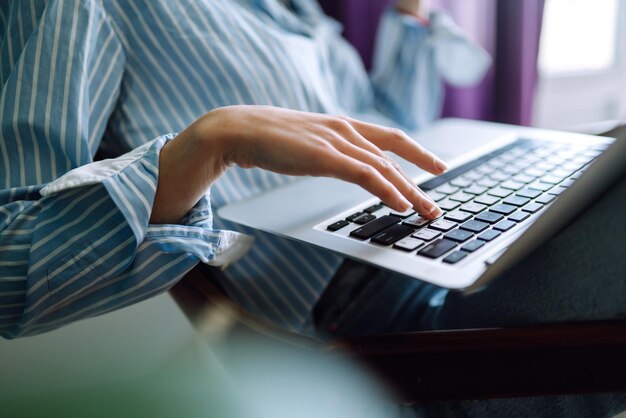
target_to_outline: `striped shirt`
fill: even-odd
[[[263,104],[324,113],[339,113],[414,130],[437,117],[442,97],[441,77],[460,83],[471,82],[482,73],[489,60],[482,50],[467,40],[444,14],[434,13],[428,28],[411,18],[388,10],[382,21],[373,73],[368,75],[354,49],[340,37],[341,26],[323,14],[314,0],[293,0],[289,9],[279,0],[48,0],[13,0],[0,3],[0,335],[9,338],[46,331],[70,322],[114,310],[167,290],[199,261],[219,266],[230,261],[255,238],[250,250],[225,270],[227,291],[249,311],[292,329],[302,329],[312,307],[342,260],[338,255],[212,218],[211,206],[219,207],[298,180],[257,169],[230,168],[177,225],[150,225],[149,219],[157,183],[159,150],[172,137],[209,109],[234,104]],[[99,146],[119,153],[119,159],[92,162]]]

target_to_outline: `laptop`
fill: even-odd
[[[250,227],[324,248],[358,261],[393,271],[446,288],[463,290],[469,294],[485,286],[566,226],[603,194],[626,175],[626,140],[492,123],[445,118],[413,137],[447,162],[451,170],[436,177],[399,158],[398,162],[423,190],[435,200],[444,212],[437,220],[429,221],[410,211],[398,214],[357,186],[334,179],[320,178],[305,178],[281,188],[220,208],[218,214],[224,219]]]

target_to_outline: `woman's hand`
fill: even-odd
[[[159,181],[151,219],[152,223],[176,222],[194,205],[206,190],[229,166],[236,164],[244,168],[256,167],[287,175],[332,177],[357,184],[377,196],[389,207],[401,211],[413,208],[427,218],[435,218],[441,215],[441,211],[432,200],[415,185],[394,160],[382,151],[390,151],[434,174],[442,174],[446,168],[444,163],[401,131],[344,117],[302,112],[273,107],[255,106],[234,106],[213,110],[202,117],[164,147],[161,153]]]

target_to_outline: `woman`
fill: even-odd
[[[437,175],[446,165],[398,130],[336,114],[416,130],[437,116],[442,98],[441,75],[460,84],[478,80],[490,63],[486,53],[466,39],[444,14],[429,12],[426,1],[402,1],[383,18],[375,69],[369,78],[353,48],[341,38],[339,24],[325,16],[314,1],[241,0],[187,1],[33,1],[2,4],[2,139],[0,143],[3,223],[0,240],[8,261],[0,265],[1,291],[9,293],[0,325],[2,335],[10,337],[45,331],[71,321],[113,310],[166,290],[199,260],[215,265],[231,264],[224,284],[236,299],[256,314],[301,331],[308,321],[311,308],[341,262],[338,256],[212,219],[207,190],[211,187],[213,205],[218,206],[297,180],[284,175],[326,175],[360,184],[398,211],[412,206],[425,216],[436,217],[441,212],[381,150],[391,150]],[[124,155],[114,160],[92,163],[97,148]],[[462,68],[445,64],[461,56],[466,59]],[[250,245],[249,234],[257,238],[247,255],[235,262]]]
[[[290,175],[326,175],[357,183],[398,211],[411,207],[432,219],[441,213],[434,203],[411,182],[381,150],[391,150],[436,175],[444,171],[446,165],[396,128],[418,129],[437,117],[442,97],[441,77],[457,85],[478,81],[490,63],[487,54],[471,42],[441,13],[430,12],[426,0],[400,0],[383,17],[373,73],[368,77],[354,50],[340,36],[340,25],[325,16],[313,0],[207,0],[203,1],[123,0],[17,0],[0,4],[1,65],[0,132],[0,335],[9,338],[46,331],[75,320],[111,311],[167,290],[199,261],[225,267],[223,284],[233,298],[255,314],[299,331],[310,331],[312,309],[332,278],[359,281],[364,277],[358,265],[335,274],[343,259],[333,254],[234,225],[212,216],[209,201],[216,207],[298,180]],[[347,322],[350,331],[437,326],[446,291],[388,275],[373,297],[349,302],[363,304],[360,315]],[[538,401],[531,410],[551,414],[583,407],[596,414],[620,405],[614,396],[580,403],[576,400]],[[472,413],[499,414],[508,404],[463,404]],[[384,305],[402,295],[404,315]],[[118,158],[92,163],[98,148]],[[323,327],[335,319],[322,310],[316,320]],[[433,406],[446,414],[462,413],[448,405]],[[331,293],[323,299],[332,305],[343,296]]]

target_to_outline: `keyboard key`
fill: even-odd
[[[461,228],[475,233],[479,233],[483,231],[489,227],[489,224],[487,223],[475,220],[471,220],[467,222],[466,222],[459,227]]]
[[[519,174],[515,176],[511,179],[517,182],[526,183],[524,184],[531,183],[535,179],[534,177],[524,174]]]
[[[560,185],[560,187],[569,187],[574,183],[574,179],[572,179],[570,178],[563,181]]]
[[[476,220],[483,221],[489,223],[494,223],[499,221],[504,218],[501,214],[496,213],[489,211],[481,213],[475,217]]]
[[[465,258],[469,253],[464,251],[455,251],[443,259],[442,261],[449,264],[454,264]]]
[[[447,195],[455,193],[460,190],[459,187],[455,187],[447,183],[440,186],[436,189],[434,190],[440,193],[447,194]]]
[[[508,215],[514,212],[517,208],[513,206],[506,204],[498,204],[491,207],[490,206],[490,211],[506,215]]]
[[[449,199],[445,199],[437,203],[440,208],[445,211],[450,211],[458,207],[462,203],[454,201],[453,201]]]
[[[526,170],[525,174],[536,178],[539,177],[540,177],[546,174],[546,170],[541,170],[536,168],[533,168]]]
[[[560,156],[556,154],[555,155],[549,156],[546,159],[547,162],[552,164],[555,165],[559,165],[564,162],[564,157],[566,157],[566,155]]]
[[[484,205],[478,203],[468,203],[460,207],[460,209],[466,212],[469,212],[474,214],[479,213],[486,209],[487,207],[488,206]]]
[[[407,218],[412,215],[416,213],[415,212],[412,208],[403,212],[391,211],[389,214],[389,215],[399,217],[403,219]]]
[[[486,194],[478,197],[473,201],[476,203],[483,204],[489,206],[493,204],[494,204],[500,200],[499,198],[492,196]]]
[[[441,231],[446,232],[456,227],[457,225],[456,223],[440,219],[435,221],[430,225],[430,228]]]
[[[515,175],[522,169],[512,163],[508,165],[501,168],[500,170],[505,173],[511,176],[511,175]]]
[[[391,227],[378,234],[371,239],[371,242],[382,245],[390,245],[409,235],[415,231],[415,229],[411,227],[404,225],[395,225]]]
[[[487,178],[483,178],[476,183],[480,186],[491,188],[497,186],[499,183],[500,182]]]
[[[464,174],[463,177],[464,178],[468,180],[474,181],[478,180],[483,177],[483,174],[475,170],[471,171],[470,171]]]
[[[511,190],[505,189],[498,187],[497,187],[487,191],[488,195],[496,196],[497,197],[504,198],[512,194],[514,192]]]
[[[492,168],[492,170],[494,169],[498,169],[506,165],[508,163],[507,162],[498,158],[494,158],[492,159],[486,163],[487,166]]]
[[[542,204],[531,202],[522,208],[522,212],[523,211],[531,213],[535,213],[540,210],[543,206]]]
[[[410,238],[404,238],[395,243],[393,247],[394,248],[409,252],[413,251],[425,244],[425,241],[418,239],[408,237]]]
[[[525,184],[523,183],[517,182],[510,180],[501,183],[500,186],[501,187],[505,189],[514,190],[518,190],[525,186]]]
[[[485,245],[485,241],[478,240],[474,240],[468,242],[461,247],[462,250],[470,252],[473,252]]]
[[[548,175],[543,177],[539,180],[542,182],[552,184],[557,184],[564,180],[564,177],[557,176],[553,175]]]
[[[507,162],[505,163],[510,163],[514,160],[516,159],[516,154],[510,153],[511,152],[507,152],[497,157],[501,160]],[[505,167],[509,166],[509,164],[507,164],[503,167]]]
[[[589,163],[591,160],[591,158],[584,156],[577,156],[572,160],[573,162],[585,165]]]
[[[471,214],[466,212],[460,211],[456,211],[450,212],[445,215],[444,218],[458,223],[464,222],[471,218],[472,216]]]
[[[477,237],[478,239],[489,242],[501,235],[501,232],[496,231],[492,229],[482,233],[482,234]]]
[[[360,225],[363,225],[376,219],[376,216],[368,213],[363,213],[363,214],[353,220],[353,222],[354,222]]]
[[[332,232],[337,231],[349,225],[351,223],[348,221],[344,220],[340,220],[328,226],[327,225],[327,230],[332,231]]]
[[[449,196],[449,199],[463,203],[465,203],[469,201],[475,197],[472,195],[461,191]]]
[[[486,175],[492,172],[493,170],[493,168],[484,164],[477,167],[473,170],[480,174],[485,175]]]
[[[472,181],[463,177],[458,177],[450,181],[450,185],[458,187],[463,188],[470,186],[472,183]]]
[[[542,191],[546,191],[552,188],[553,186],[552,184],[546,183],[540,181],[536,181],[528,185],[529,189],[534,189]]]
[[[423,226],[430,222],[430,221],[422,217],[418,214],[415,214],[404,220],[403,224],[418,228]]]
[[[530,200],[529,198],[518,196],[511,196],[507,198],[502,202],[505,204],[516,206],[523,206],[529,202]]]
[[[434,259],[435,259],[443,255],[452,249],[456,247],[457,244],[453,241],[445,239],[438,239],[420,250],[419,250],[417,254]]]
[[[358,217],[362,215],[362,212],[358,212],[349,216],[345,219],[346,221],[351,222]]]
[[[547,194],[545,194],[536,199],[536,202],[542,204],[547,204],[551,202],[555,199],[556,196]]]
[[[530,215],[530,213],[522,211],[519,211],[512,214],[512,215],[508,217],[509,220],[517,222],[521,222],[528,218]]]
[[[535,165],[535,167],[541,170],[545,170],[546,172],[550,172],[550,171],[555,169],[557,166],[556,164],[552,164],[546,161],[542,161]]]
[[[437,192],[433,190],[429,190],[431,191],[426,192],[430,198],[434,200],[436,202],[441,200],[445,198],[446,196],[445,194]]]
[[[565,164],[560,167],[565,170],[577,171],[579,169],[585,164],[582,164],[574,162],[569,162]]]
[[[383,208],[385,206],[382,204],[375,204],[377,205],[373,205],[365,209],[364,208],[364,212],[370,214],[379,210]]]
[[[400,219],[396,217],[392,216],[384,216],[377,219],[350,232],[350,236],[359,239],[363,240],[368,239],[379,233],[400,221]]]
[[[460,229],[456,229],[451,231],[444,235],[444,238],[459,242],[461,243],[466,241],[472,237],[473,237],[473,233],[465,230]]]
[[[552,189],[553,190],[548,191],[548,194],[556,196],[560,195],[563,192],[568,188],[558,186]]]
[[[516,223],[508,220],[502,220],[493,226],[494,229],[502,232],[506,231],[510,229],[514,226],[516,225]]]
[[[533,199],[540,195],[542,191],[525,188],[517,192],[516,195],[519,196],[528,198]]]
[[[474,195],[479,195],[487,191],[487,188],[476,184],[473,184],[465,189],[464,188],[464,192],[467,193]]]
[[[411,236],[425,241],[430,241],[435,238],[442,234],[441,233],[441,232],[430,229],[423,229],[419,231],[418,231]]]
[[[576,170],[569,170],[559,169],[552,172],[551,173],[552,175],[564,178],[566,178],[572,175]]]
[[[510,178],[510,175],[502,171],[497,171],[490,174],[489,173],[489,177],[493,180],[498,181],[504,181]]]

